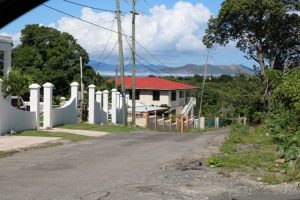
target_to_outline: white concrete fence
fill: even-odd
[[[39,129],[40,123],[40,88],[42,87],[37,84],[33,84],[29,86],[30,92],[30,111],[26,111],[20,110],[14,107],[7,101],[3,97],[1,92],[0,93],[0,134],[6,134],[11,131],[19,131],[28,130]],[[78,93],[79,84],[75,82],[71,84],[71,99],[62,106],[58,108],[53,108],[53,86],[50,82],[43,85],[44,89],[43,121],[43,126],[48,129],[59,125],[68,124],[73,124],[77,123],[77,119],[78,115],[77,111]],[[2,81],[0,78],[0,91],[2,88]]]
[[[68,101],[62,106],[58,108],[53,108],[53,84],[52,84],[48,82],[43,85],[44,89],[44,104],[43,113],[44,119],[43,124],[44,128],[49,129],[50,129],[56,126],[67,124],[73,124],[77,123],[78,119],[78,112],[77,108],[78,100],[78,91],[79,85],[76,81],[71,84],[71,96],[69,101]]]
[[[100,91],[96,92],[96,87],[95,85],[91,85],[87,88],[89,88],[89,98],[88,103],[89,101],[88,111],[89,109],[88,122],[91,124],[107,124],[108,122],[109,102],[109,91],[106,90],[102,92]]]
[[[116,90],[118,89],[112,89],[111,92],[111,105],[109,110],[109,91],[106,90],[102,92],[103,91],[97,91],[96,93],[96,86],[94,85],[90,85],[89,88],[89,104],[88,108],[89,112],[88,121],[91,124],[108,124],[109,120],[109,112],[111,115],[111,123],[115,124],[119,124],[123,122],[123,118],[122,111],[123,107],[122,98],[121,94]],[[126,96],[126,105],[123,105],[127,107],[129,96]]]
[[[0,135],[5,134],[6,134],[12,130],[15,131],[20,131],[27,130],[38,129],[39,125],[39,115],[36,113],[39,113],[39,109],[40,87],[38,84],[33,84],[29,87],[30,89],[30,102],[31,106],[30,111],[26,111],[20,110],[12,106],[3,98],[2,94],[0,94]],[[2,81],[0,78],[0,92],[2,89]]]

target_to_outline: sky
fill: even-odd
[[[222,0],[185,0],[181,1],[175,0],[137,0],[137,10],[139,14],[136,19],[137,63],[143,64],[164,65],[175,67],[181,66],[187,64],[204,64],[207,50],[202,41],[208,21],[211,16],[216,16],[221,6]],[[19,38],[21,30],[28,24],[38,24],[55,28],[61,31],[67,32],[73,35],[82,46],[86,49],[90,56],[90,60],[94,60],[101,63],[117,64],[118,56],[117,34],[113,32],[88,24],[50,9],[42,5],[40,5],[17,19],[1,29],[0,34],[13,36],[14,46],[20,44]],[[111,30],[116,31],[117,29],[114,13],[92,9],[71,4],[62,0],[51,0],[45,3],[45,4],[80,18],[94,23]],[[255,63],[244,58],[244,54],[234,47],[234,43],[230,43],[227,47],[216,47],[209,51],[209,63],[218,65],[241,64],[251,68]],[[120,0],[122,13],[122,28],[125,35],[131,36],[131,15],[129,12],[131,9],[131,0]],[[115,1],[111,0],[71,0],[74,2],[84,4],[103,9],[111,10],[115,10]],[[125,63],[130,63],[130,38],[123,37],[123,41],[125,58]]]

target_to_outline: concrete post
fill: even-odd
[[[215,128],[219,128],[219,117],[215,117]]]
[[[9,74],[11,70],[11,49],[6,49],[8,50],[3,52],[4,54],[3,59],[4,57],[3,61],[4,59],[4,75],[6,78]]]
[[[30,92],[30,110],[31,112],[35,112],[36,120],[36,128],[38,131],[40,124],[40,90],[41,86],[37,84],[33,84],[29,86]]]
[[[71,99],[75,98],[76,100],[75,99],[76,104],[76,108],[78,108],[79,93],[79,83],[75,82],[74,82],[70,84],[71,88]]]
[[[108,119],[109,105],[109,98],[108,94],[109,96],[109,92],[108,90],[104,90],[103,93],[103,112],[105,113],[104,116],[105,114],[105,119],[103,119],[103,123],[107,124],[108,123]]]
[[[121,101],[123,100],[120,100],[121,98],[120,92],[117,92],[117,102],[116,103],[117,107],[116,105],[117,109],[120,109],[121,107]]]
[[[2,89],[3,81],[0,77],[0,97],[2,97]]]
[[[205,129],[205,117],[201,117],[200,120],[200,129]]]
[[[180,132],[183,133],[184,131],[184,118],[182,113],[180,116]]]
[[[243,125],[247,125],[247,117],[244,116],[243,119]]]
[[[116,124],[117,122],[117,108],[118,104],[117,106],[118,100],[117,100],[118,98],[117,89],[112,89],[112,97],[111,112],[112,110],[111,115],[111,117],[112,123]]]
[[[43,85],[44,89],[44,99],[43,112],[44,120],[43,124],[45,129],[51,129],[52,127],[52,115],[53,93],[53,89],[54,85],[48,82]]]
[[[88,86],[89,90],[89,105],[88,109],[89,111],[88,122],[91,124],[95,124],[95,98],[96,86],[92,84]]]
[[[7,77],[9,74],[11,70],[11,65],[12,61],[11,57],[12,51],[12,43],[13,45],[12,37],[8,36],[2,36],[1,34],[0,39],[0,51],[3,51],[3,66],[4,66],[3,70],[4,74],[3,72],[4,77]]]
[[[100,102],[100,106],[102,109],[102,94],[104,94],[100,91],[97,91],[96,94],[96,100],[99,104]]]

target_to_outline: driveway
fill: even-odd
[[[0,159],[0,200],[7,200],[26,199],[31,200],[104,200],[127,200],[185,199],[189,200],[210,199],[273,199],[300,199],[295,185],[266,186],[252,181],[246,177],[238,175],[226,176],[218,169],[201,166],[200,161],[204,161],[209,155],[218,151],[218,147],[224,140],[229,130],[224,130],[200,134],[144,133],[112,134],[82,142],[67,144],[60,146],[18,153],[13,156]]]

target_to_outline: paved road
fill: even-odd
[[[144,199],[148,200],[165,199],[189,199],[193,200],[206,199],[273,199],[300,199],[297,195],[282,193],[275,188],[263,188],[259,185],[244,181],[238,177],[227,178],[217,173],[217,169],[203,167],[198,170],[188,170],[182,171],[184,167],[189,166],[188,163],[197,159],[204,160],[209,154],[217,152],[218,146],[224,139],[229,131],[218,131],[199,135],[193,134],[163,134],[147,133],[113,134],[83,142],[68,144],[61,146],[22,152],[10,157],[0,159],[0,200],[17,200],[21,199],[36,200],[120,200],[133,200]]]

